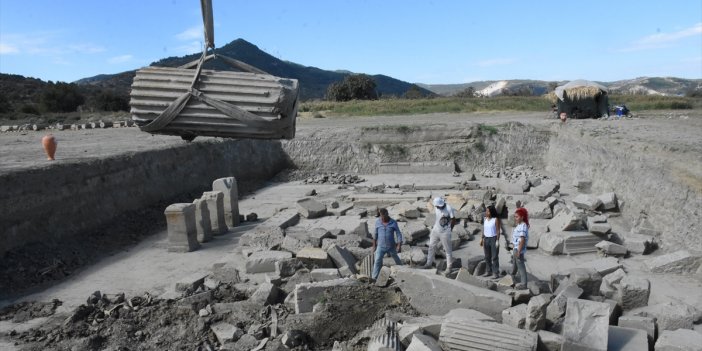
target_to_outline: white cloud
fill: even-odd
[[[203,39],[204,37],[204,30],[202,26],[193,26],[176,35],[176,39],[183,41],[190,41],[196,39]]]
[[[128,62],[132,60],[134,55],[128,54],[125,55],[122,55],[109,58],[107,62],[111,64],[119,64]]]
[[[9,34],[3,35],[1,44],[0,53],[17,53],[35,55],[43,55],[48,56],[77,53],[86,54],[93,54],[106,51],[104,47],[90,43],[61,43],[62,39],[59,32],[45,31],[47,32],[40,32],[21,34]]]
[[[82,44],[70,44],[67,46],[67,50],[74,52],[80,53],[91,54],[105,52],[106,50],[104,47],[88,43],[84,43]]]
[[[16,47],[15,46],[2,43],[0,43],[0,55],[9,54],[14,54],[19,53],[19,49]]]
[[[477,65],[482,67],[486,67],[502,65],[508,65],[516,62],[516,59],[510,58],[496,58],[494,59],[490,59],[477,62]]]
[[[635,41],[629,46],[618,51],[622,52],[627,52],[644,50],[665,48],[682,39],[693,36],[702,35],[702,23],[697,23],[691,27],[672,33],[658,33],[641,38]]]

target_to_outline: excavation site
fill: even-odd
[[[131,123],[116,123],[110,128],[54,130],[55,161],[47,161],[40,143],[45,131],[11,130],[0,133],[0,231],[0,350],[631,350],[702,350],[702,114],[698,110],[642,111],[634,117],[562,120],[531,112],[439,113],[404,116],[337,117],[331,118],[298,117],[284,140],[233,139],[209,136],[150,135]],[[489,223],[501,224],[496,236],[485,236]],[[390,242],[377,235],[398,224]],[[435,236],[443,225],[447,237]]]

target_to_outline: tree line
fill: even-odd
[[[15,92],[6,90],[0,91],[0,113],[22,113],[38,115],[42,113],[63,113],[74,112],[80,109],[94,111],[129,111],[129,96],[117,93],[109,89],[80,86],[74,83],[55,82],[51,81],[41,86],[26,88],[20,92]]]

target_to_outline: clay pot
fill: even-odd
[[[54,160],[54,156],[57,146],[57,142],[55,138],[52,134],[46,134],[42,139],[42,144],[45,151],[47,155],[48,160]]]

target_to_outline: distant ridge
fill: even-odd
[[[426,84],[418,83],[417,85],[443,96],[451,96],[463,91],[470,87],[477,93],[484,96],[495,96],[508,94],[521,95],[528,91],[533,95],[541,95],[551,90],[553,86],[561,85],[569,81],[512,80],[504,80],[502,81],[481,81],[459,84]],[[597,82],[609,88],[611,94],[659,95],[682,96],[690,91],[702,89],[702,79],[689,79],[670,77],[640,77],[632,79],[609,82]]]
[[[315,99],[323,99],[328,86],[335,82],[341,81],[352,72],[343,70],[329,71],[281,60],[261,50],[255,45],[243,39],[237,39],[215,50],[217,53],[244,62],[276,76],[298,79],[300,84],[300,96],[302,100]],[[100,75],[79,80],[75,83],[103,86],[109,86],[128,94],[135,70],[113,75]],[[382,96],[392,95],[401,96],[410,89],[413,84],[383,75],[372,75],[377,85],[377,91]],[[157,66],[176,67],[199,58],[201,53],[178,57],[170,57],[162,59],[151,64]],[[205,64],[205,69],[232,70],[231,66],[220,60],[212,60]],[[434,95],[428,90],[421,90],[426,95]]]

